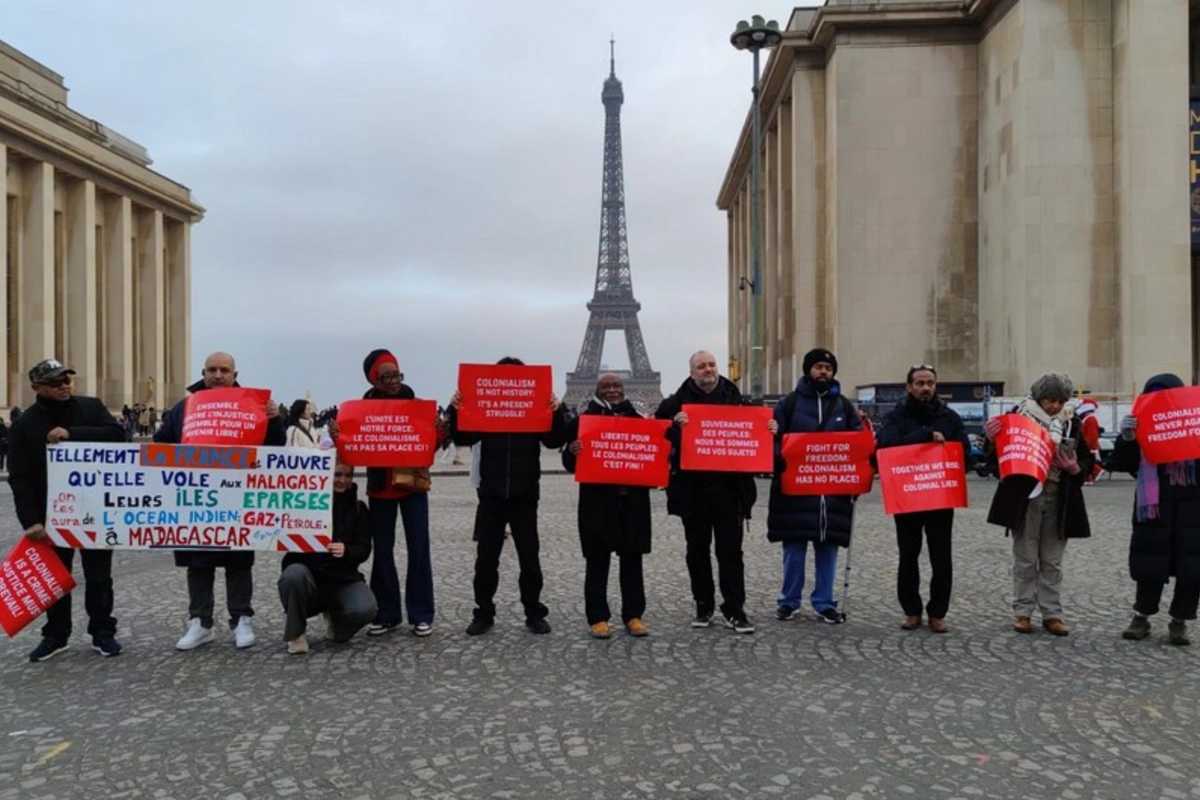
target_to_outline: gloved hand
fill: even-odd
[[[987,420],[984,425],[984,432],[988,439],[995,439],[996,435],[1000,432],[1002,425],[999,417],[992,417]]]
[[[1054,465],[1060,469],[1074,475],[1079,474],[1080,468],[1077,460],[1077,456],[1074,450],[1065,450],[1060,448],[1056,450],[1054,461]]]
[[[1136,437],[1137,419],[1134,415],[1125,415],[1121,420],[1119,426],[1119,431],[1122,438],[1126,440],[1132,440]]]

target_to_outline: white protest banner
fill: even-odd
[[[56,545],[75,548],[251,550],[325,552],[331,539],[333,452],[300,448],[157,444],[64,443],[47,447],[48,482],[46,531]]]

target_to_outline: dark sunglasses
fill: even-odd
[[[63,376],[56,378],[52,378],[39,381],[37,385],[44,386],[50,388],[60,388],[72,384],[73,380],[72,376]]]

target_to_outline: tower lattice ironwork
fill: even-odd
[[[606,333],[611,330],[624,331],[630,370],[610,370],[623,376],[628,399],[643,412],[652,411],[662,399],[660,374],[651,368],[638,319],[641,306],[633,294],[627,237],[620,118],[620,110],[624,99],[622,85],[615,75],[615,44],[610,41],[610,74],[603,84],[601,99],[605,109],[605,131],[602,196],[598,262],[593,299],[587,305],[590,315],[576,369],[567,375],[567,391],[564,402],[573,407],[583,404],[593,395],[600,372]]]

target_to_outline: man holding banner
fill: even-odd
[[[532,432],[522,424],[523,417],[502,416],[486,431],[460,429],[460,414],[464,412],[464,387],[460,384],[446,411],[446,420],[456,446],[481,445],[472,457],[479,462],[478,506],[474,531],[477,547],[473,585],[476,606],[466,632],[470,637],[484,634],[493,627],[496,611],[494,599],[499,583],[499,562],[505,538],[505,528],[510,528],[519,563],[518,584],[528,630],[536,634],[550,634],[547,607],[539,601],[543,585],[537,522],[540,488],[542,446],[558,450],[564,443],[568,411],[544,383],[528,391],[540,397],[538,412],[550,411],[542,431]],[[523,361],[506,356],[497,362],[496,367],[525,367]],[[502,432],[504,424],[513,424],[515,432]]]
[[[1019,633],[1032,633],[1032,612],[1040,609],[1044,629],[1056,636],[1069,636],[1061,602],[1062,564],[1067,538],[1088,538],[1091,532],[1081,487],[1094,466],[1094,456],[1080,443],[1080,425],[1067,403],[1073,395],[1073,385],[1068,375],[1050,372],[1039,377],[1031,386],[1030,395],[1016,407],[1017,422],[1032,428],[1046,442],[1047,452],[1039,467],[1044,480],[1025,474],[1006,474],[1005,463],[1015,461],[1027,447],[1008,435],[1017,425],[1006,425],[1007,414],[987,420],[984,433],[996,442],[996,453],[1000,466],[1001,482],[994,495],[986,521],[1005,527],[1013,536],[1013,629]]]
[[[253,586],[252,575],[255,553],[249,550],[216,552],[176,550],[174,554],[176,566],[187,568],[189,627],[176,644],[176,649],[189,650],[214,641],[213,625],[215,574],[218,566],[225,569],[227,608],[230,616],[229,627],[234,633],[236,647],[240,649],[252,646],[256,639],[251,623]],[[216,389],[240,388],[234,356],[224,352],[215,352],[206,357],[201,380],[186,388],[191,395]],[[189,399],[185,397],[164,414],[162,424],[153,436],[155,442],[173,444],[186,443],[185,431]],[[285,446],[286,432],[277,404],[268,399],[259,415],[265,415],[265,434],[251,436],[259,441],[231,441],[230,444]]]
[[[931,574],[929,603],[924,607],[932,633],[945,633],[948,629],[945,619],[949,604],[952,585],[952,556],[951,537],[954,514],[952,507],[909,513],[897,513],[894,517],[899,555],[897,578],[897,597],[905,616],[900,628],[912,631],[920,626],[922,611],[919,559],[923,537],[928,544]],[[960,463],[970,451],[970,444],[964,424],[959,415],[937,396],[937,371],[930,365],[913,365],[906,375],[907,395],[887,416],[876,437],[878,449],[917,444],[958,442],[963,446]]]
[[[782,469],[778,467],[771,488],[767,525],[769,542],[783,542],[782,564],[783,580],[775,616],[780,622],[795,619],[799,611],[805,579],[805,562],[808,543],[813,542],[815,585],[809,599],[819,620],[831,624],[842,624],[846,618],[833,596],[839,547],[849,547],[852,530],[855,496],[846,494],[788,495],[782,491]],[[836,376],[838,365],[835,355],[823,348],[816,348],[806,354],[802,362],[803,374],[794,391],[779,401],[774,410],[774,418],[778,425],[777,446],[781,448],[786,434],[850,431],[862,431],[862,424],[854,406],[841,392]],[[777,458],[777,468],[783,460],[781,449]]]
[[[722,602],[721,609],[726,625],[738,633],[752,634],[756,629],[745,613],[746,598],[743,555],[743,523],[750,518],[751,509],[757,498],[757,490],[751,473],[681,469],[681,432],[690,420],[682,406],[691,404],[742,405],[742,395],[734,383],[719,375],[716,357],[708,351],[698,351],[689,360],[690,375],[673,395],[663,400],[654,417],[674,422],[667,435],[673,443],[672,469],[667,490],[668,513],[682,518],[686,541],[686,560],[696,612],[691,624],[693,628],[709,628],[715,609],[715,593],[709,549],[711,543],[717,559]]]
[[[586,563],[584,593],[586,618],[593,638],[609,638],[611,632],[609,622],[611,613],[606,597],[611,555],[614,551],[620,559],[621,616],[627,632],[634,637],[644,637],[649,633],[642,619],[646,606],[642,562],[643,556],[651,551],[651,509],[648,487],[581,482],[579,487],[578,522],[581,545]],[[595,394],[581,416],[642,418],[626,397],[623,382],[617,374],[604,373],[599,378]],[[579,439],[580,418],[570,420],[565,438],[568,443],[562,454],[563,463],[568,472],[574,473],[583,444]]]
[[[48,539],[45,527],[47,508],[47,445],[70,441],[93,442],[124,442],[122,427],[98,398],[72,394],[72,377],[76,372],[51,358],[38,363],[27,373],[35,395],[35,402],[14,421],[9,437],[9,477],[18,519],[28,539],[43,540]],[[85,580],[85,603],[94,649],[103,656],[117,656],[123,649],[115,637],[117,621],[112,615],[114,600],[111,575],[112,549],[84,549],[79,553]],[[48,608],[40,644],[29,654],[30,662],[46,661],[66,649],[72,628],[72,601],[69,593]],[[69,572],[76,550],[56,546],[55,551]]]
[[[1177,405],[1166,404],[1155,410],[1152,405],[1166,399],[1158,393],[1184,389],[1183,380],[1170,372],[1149,378],[1134,408],[1138,416],[1130,415],[1122,420],[1114,455],[1116,468],[1137,478],[1128,567],[1136,588],[1133,618],[1122,637],[1138,641],[1147,637],[1151,630],[1149,618],[1158,612],[1164,588],[1172,576],[1177,581],[1169,609],[1168,642],[1174,645],[1190,645],[1186,623],[1196,619],[1200,596],[1200,488],[1197,484],[1197,460],[1187,455],[1196,453],[1195,397],[1183,397]],[[1163,441],[1159,446],[1177,448],[1152,462],[1144,451]]]

